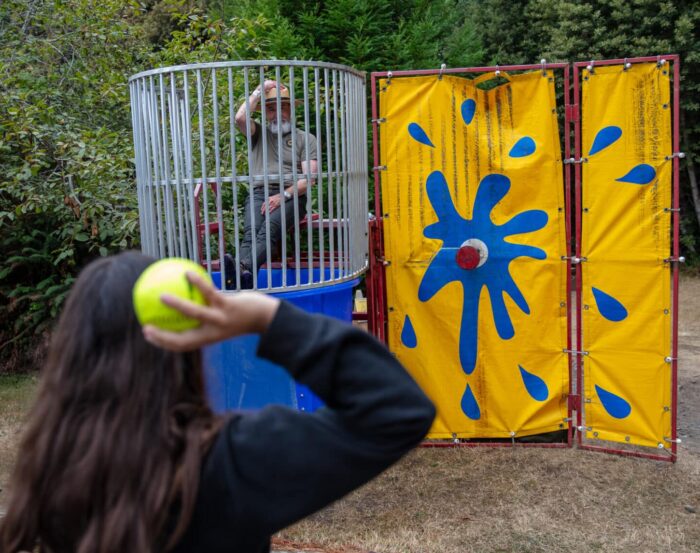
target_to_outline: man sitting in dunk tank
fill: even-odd
[[[289,89],[284,85],[273,80],[267,80],[252,92],[247,101],[242,103],[235,116],[235,125],[247,138],[250,134],[250,152],[249,161],[250,188],[244,203],[244,232],[239,251],[240,288],[253,288],[253,272],[266,262],[268,238],[267,222],[269,219],[269,243],[271,252],[277,251],[282,238],[282,221],[285,221],[284,229],[289,229],[306,216],[306,195],[314,180],[309,176],[317,173],[317,140],[315,136],[295,127],[291,115],[291,101]],[[226,288],[235,288],[236,268],[233,255],[225,254]],[[264,93],[265,126],[251,118],[246,108],[246,102],[250,111],[262,112],[263,106],[261,99]],[[268,183],[268,199],[265,198],[265,175]]]

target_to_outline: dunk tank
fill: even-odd
[[[275,61],[219,63],[158,69],[136,75],[130,80],[143,251],[156,257],[181,256],[200,262],[218,283],[231,282],[229,294],[242,289],[239,261],[245,208],[251,188],[263,186],[265,200],[302,179],[311,185],[300,197],[276,252],[266,223],[265,259],[253,268],[254,288],[285,298],[307,310],[352,319],[352,289],[365,269],[369,330],[387,345],[436,404],[438,415],[424,445],[435,447],[539,445],[591,449],[669,461],[676,459],[678,273],[679,255],[679,58],[668,56],[471,68],[382,71],[370,74],[375,214],[367,218],[367,125],[365,76],[348,67],[324,63]],[[254,336],[207,348],[209,394],[218,409],[258,407],[267,403],[281,403],[311,411],[319,401],[287,378],[282,370],[256,359]],[[288,146],[299,155],[290,175],[279,168],[252,175],[253,138],[235,127],[236,112],[265,127],[265,113],[248,104],[251,92],[268,78],[289,86],[291,117],[297,130]],[[289,139],[279,136],[262,140],[255,155],[269,156]],[[234,258],[234,275],[226,275],[225,253]],[[306,132],[312,134],[319,147],[308,149]]]
[[[367,110],[365,74],[337,64],[275,60],[213,63],[163,68],[139,73],[130,79],[131,99],[142,251],[155,257],[186,257],[206,267],[216,285],[232,294],[248,287],[286,300],[308,311],[352,321],[353,289],[368,266],[367,165]],[[215,410],[258,408],[273,402],[313,412],[321,403],[308,389],[295,383],[282,368],[256,356],[258,336],[243,336],[204,349],[204,361],[209,395]],[[278,231],[254,203],[254,192],[264,195],[264,203],[283,196],[286,188],[292,199],[280,203],[281,227]],[[253,260],[248,283],[240,265],[244,243],[246,211],[251,228],[258,229],[257,238],[249,242]],[[292,132],[253,132],[268,127],[269,107],[280,113],[287,104]],[[275,81],[287,90],[271,99],[253,92],[267,81]],[[236,125],[236,114],[244,116],[242,128]]]

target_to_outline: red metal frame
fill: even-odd
[[[672,365],[671,414],[672,426],[671,431],[672,435],[671,452],[675,461],[677,454],[677,394],[678,382],[677,369],[678,347],[678,314],[679,292],[679,263],[672,263],[673,270],[672,279],[673,283],[672,296]],[[680,59],[679,55],[673,55],[672,60],[674,72],[673,87],[673,134],[672,145],[673,153],[680,152]],[[679,180],[680,160],[677,156],[673,158],[673,207],[673,257],[678,258],[680,254],[680,223]]]
[[[671,393],[671,443],[670,454],[665,456],[639,451],[625,450],[611,447],[591,445],[583,442],[583,436],[580,430],[577,435],[577,445],[580,449],[669,462],[675,462],[677,458],[677,384],[678,290],[679,284],[678,263],[672,263],[672,296]],[[674,71],[673,86],[673,127],[672,148],[674,153],[679,151],[680,138],[679,119],[680,95],[680,60],[677,54],[593,61],[594,66],[618,65],[626,63],[660,62],[663,58],[668,64],[672,63]],[[672,208],[673,233],[672,240],[672,257],[679,258],[679,158],[673,157]],[[581,212],[582,208],[581,187],[581,165],[576,163],[575,170],[576,203],[575,207],[576,227],[576,257],[581,257]],[[583,350],[581,318],[581,271],[580,266],[576,268],[577,328],[577,350]],[[579,70],[592,62],[574,62],[574,103],[580,105],[580,93]],[[575,159],[581,159],[580,116],[575,119]],[[577,392],[582,395],[583,377],[581,354],[577,354],[578,377],[577,382]],[[577,427],[581,430],[583,424],[582,419],[583,409],[578,409],[577,414]]]
[[[380,159],[378,129],[378,109],[376,89],[377,82],[375,73],[371,73],[372,126],[373,148],[373,160],[375,219],[370,222],[370,239],[369,246],[370,268],[368,281],[372,283],[372,295],[368,292],[368,312],[372,313],[369,323],[369,330],[376,338],[386,344],[387,340],[386,327],[387,323],[386,308],[386,281],[384,259],[383,220],[381,208],[381,184],[379,166]]]
[[[566,264],[566,299],[567,321],[567,339],[569,378],[568,420],[567,441],[570,448],[573,444],[573,425],[572,414],[573,408],[580,406],[580,391],[577,398],[573,393],[574,359],[571,352],[575,349],[572,343],[571,320],[572,316],[571,301],[572,290],[571,275],[572,266],[571,259],[572,254],[571,247],[571,165],[562,163],[564,169],[565,191],[565,219],[566,253],[567,257]],[[570,88],[570,68],[567,63],[564,69],[564,95],[565,113],[564,136],[564,159],[570,159],[570,136],[572,119],[576,114],[575,107],[570,104],[571,95]]]
[[[564,89],[566,110],[565,117],[565,156],[569,158],[570,152],[569,123],[571,118],[569,100],[570,96],[569,79],[570,65],[566,63],[533,64],[460,68],[372,72],[371,77],[372,122],[374,190],[374,199],[376,220],[370,222],[370,265],[368,277],[368,311],[370,315],[369,330],[379,339],[387,343],[386,281],[385,270],[383,230],[383,215],[381,201],[380,155],[379,148],[377,83],[379,78],[394,78],[427,75],[477,73],[486,73],[496,71],[523,71],[549,69],[564,69]],[[569,423],[566,442],[545,444],[533,443],[481,442],[477,441],[463,442],[424,442],[421,447],[434,448],[457,447],[525,447],[568,448],[573,446],[572,411],[572,401],[567,406]],[[565,213],[566,221],[567,257],[570,257],[571,230],[569,224],[571,211],[570,192],[570,170],[565,165]],[[567,259],[567,321],[571,320],[571,284],[570,280],[571,262]],[[572,396],[573,359],[569,352],[569,396]],[[572,351],[571,325],[567,323],[567,348]],[[374,290],[370,295],[370,282]]]
[[[581,164],[574,164],[574,200],[575,204],[574,209],[575,257],[581,258],[581,203],[582,199],[581,192]],[[580,105],[579,72],[574,66],[573,89],[573,100],[576,112],[574,120],[574,159],[581,159],[581,128],[580,119],[581,109]],[[580,264],[575,264],[575,292],[576,310],[575,314],[576,326],[576,352],[582,351],[582,277]],[[582,353],[576,353],[575,357],[576,375],[576,392],[579,399],[576,410],[576,427],[580,429],[582,425],[582,404],[581,399],[583,395],[582,360]],[[580,430],[577,434],[577,446],[582,446],[582,435]]]
[[[504,448],[505,447],[511,448],[528,447],[559,449],[563,449],[570,448],[572,444],[563,442],[559,443],[524,443],[515,441],[515,443],[501,442],[424,442],[420,444],[420,447],[425,448],[459,448],[482,447]]]

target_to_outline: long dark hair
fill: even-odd
[[[10,498],[5,518],[0,525],[0,552],[32,551],[38,544],[42,551],[86,553],[147,552],[168,549],[175,545],[189,523],[196,497],[201,460],[222,422],[210,410],[205,396],[200,351],[180,355],[157,348],[145,341],[133,310],[131,295],[135,280],[153,260],[132,251],[91,263],[78,277],[55,329],[40,386],[18,454],[17,462],[10,486]]]

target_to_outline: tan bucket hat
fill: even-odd
[[[289,89],[285,85],[281,85],[278,87],[274,87],[265,92],[265,105],[271,104],[276,106],[277,100],[278,95],[279,93],[280,102],[289,104],[291,101]],[[261,100],[257,107],[257,111],[261,111],[263,104]],[[296,107],[297,106],[304,102],[296,98],[295,103]]]

